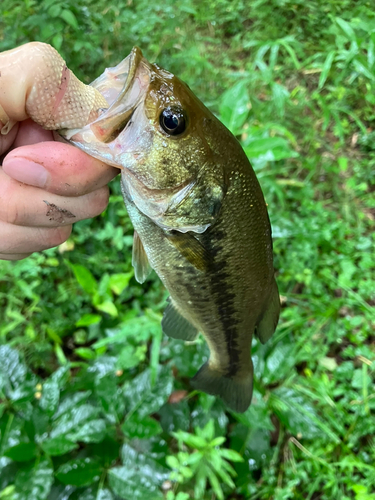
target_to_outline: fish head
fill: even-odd
[[[201,102],[184,82],[174,75],[155,64],[151,64],[144,58],[140,49],[136,47],[117,67],[108,69],[91,84],[104,96],[108,103],[108,108],[99,110],[97,119],[81,129],[59,131],[62,136],[91,155],[122,170],[122,184],[124,195],[136,204],[140,211],[152,219],[161,227],[184,232],[190,231],[203,232],[209,227],[218,213],[225,190],[221,164],[223,160],[216,152],[212,142],[213,128],[219,126],[224,127]]]

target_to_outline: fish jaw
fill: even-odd
[[[127,168],[135,161],[141,161],[139,151],[149,150],[151,146],[150,139],[152,135],[145,115],[139,105],[143,102],[150,83],[152,67],[144,57],[139,48],[135,47],[128,56],[115,67],[106,69],[104,73],[91,83],[92,87],[99,91],[108,103],[108,108],[98,110],[99,115],[97,119],[80,129],[72,129],[60,130],[59,133],[62,137],[88,154],[118,168],[123,169]],[[130,132],[128,126],[131,122],[132,127]]]

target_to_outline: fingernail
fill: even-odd
[[[13,157],[8,159],[4,158],[3,170],[6,174],[16,180],[26,184],[42,188],[45,187],[49,178],[49,172],[41,165],[21,157]]]

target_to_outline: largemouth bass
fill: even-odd
[[[139,48],[134,48],[130,55],[115,68],[110,68],[92,84],[108,102],[108,107],[101,110],[98,118],[81,129],[60,131],[65,138],[91,155],[122,169],[121,181],[123,195],[134,229],[133,263],[136,279],[142,283],[152,267],[171,295],[162,320],[162,329],[170,337],[191,341],[202,331],[210,350],[210,357],[191,381],[194,388],[222,398],[233,411],[242,412],[248,408],[252,399],[253,372],[251,345],[253,333],[264,343],[273,335],[278,321],[280,304],[278,291],[274,276],[271,231],[265,200],[253,170],[238,141],[178,77],[145,60]]]

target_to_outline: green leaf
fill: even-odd
[[[249,159],[262,158],[268,161],[277,161],[284,158],[296,157],[299,154],[290,149],[288,142],[285,138],[279,137],[253,138],[249,137],[244,147],[244,150]]]
[[[124,423],[121,428],[124,433],[127,437],[132,438],[136,437],[140,439],[145,438],[149,438],[157,435],[161,433],[162,429],[160,423],[154,419],[149,416],[145,416],[141,418],[136,412],[130,418],[126,419]]]
[[[60,50],[63,42],[63,36],[61,33],[57,33],[52,39],[52,43],[53,47],[57,50]],[[59,264],[58,260],[56,265],[60,265]]]
[[[82,425],[77,432],[69,433],[67,436],[70,440],[76,442],[78,441],[88,443],[97,443],[101,442],[105,438],[107,425],[104,419],[96,419],[88,422]]]
[[[350,41],[351,41],[355,42],[356,40],[355,32],[349,23],[343,19],[339,17],[336,17],[335,20],[342,30],[348,39]]]
[[[46,454],[50,456],[58,456],[63,455],[77,448],[79,446],[63,435],[60,435],[52,438],[47,439],[41,443],[41,447]]]
[[[249,113],[250,108],[251,106],[248,91],[248,82],[244,80],[240,81],[224,93],[221,99],[220,110],[220,119],[224,124],[233,134],[237,135],[241,130]]]
[[[77,486],[85,486],[98,481],[102,472],[99,462],[97,460],[90,458],[86,458],[82,459],[77,459],[71,460],[61,465],[56,472],[56,476],[63,484]]]
[[[173,431],[181,430],[186,431],[190,428],[190,413],[188,403],[187,401],[180,401],[179,403],[171,404],[166,404],[162,406],[158,413],[160,417],[160,422],[162,427],[164,431],[169,433]]]
[[[321,436],[322,430],[334,443],[339,443],[340,440],[333,430],[328,427],[328,425],[321,420],[311,402],[303,394],[299,393],[294,389],[285,387],[280,387],[273,392],[271,396],[273,402],[273,407],[274,411],[281,421],[286,427],[290,433],[296,436],[299,435],[306,439],[313,439]]]
[[[229,449],[220,449],[218,453],[223,457],[231,461],[236,462],[243,462],[244,459],[243,458],[240,454],[233,450]]]
[[[171,371],[169,367],[161,367],[156,384],[152,387],[150,370],[145,371],[124,385],[124,391],[125,401],[127,402],[129,410],[138,408],[138,412],[140,416],[145,416],[157,412],[165,402],[166,402],[172,391],[173,385],[173,380]]]
[[[67,263],[72,270],[78,282],[83,289],[85,291],[92,296],[96,293],[98,289],[98,285],[94,277],[90,271],[85,267],[79,264],[73,264],[67,261]]]
[[[80,327],[84,326],[88,326],[99,323],[101,321],[102,317],[101,315],[95,314],[85,314],[76,322],[75,326]]]
[[[70,10],[65,9],[60,13],[60,17],[69,25],[73,28],[76,29],[78,29],[78,24],[77,20],[75,16]]]
[[[117,368],[123,370],[131,369],[139,365],[139,363],[145,359],[146,355],[145,350],[141,350],[129,344],[124,347],[120,352],[118,356],[117,363]]]
[[[203,438],[187,432],[182,431],[178,431],[171,434],[179,441],[194,449],[204,449],[207,445],[207,441]]]
[[[19,462],[23,462],[28,461],[35,457],[37,453],[37,448],[35,443],[19,443],[19,444],[5,450],[4,455],[10,458],[15,461]]]
[[[118,316],[118,311],[114,303],[110,300],[106,300],[100,304],[95,305],[96,309],[98,309],[98,310],[106,313],[110,316],[114,318]]]
[[[162,500],[163,496],[156,485],[149,482],[148,477],[146,481],[143,473],[134,469],[126,467],[116,467],[108,470],[108,477],[109,485],[116,494],[122,498],[128,498],[144,500]]]
[[[39,402],[40,406],[47,414],[52,415],[54,414],[56,410],[59,403],[60,392],[59,387],[57,382],[52,380],[47,380],[42,387],[42,396]]]
[[[110,490],[106,489],[100,489],[98,492],[96,497],[95,500],[113,500],[113,496]]]
[[[75,354],[84,359],[90,360],[96,358],[96,354],[93,350],[89,348],[82,347],[80,348],[76,348],[74,351]]]
[[[13,387],[17,387],[22,384],[25,380],[27,372],[26,366],[20,359],[18,352],[6,345],[2,345],[0,348],[0,388]]]
[[[45,500],[49,494],[53,481],[53,469],[47,460],[41,460],[33,464],[25,467],[19,470],[15,480],[15,492],[18,496],[19,499],[36,500]]]
[[[324,85],[330,72],[333,61],[336,55],[336,51],[332,50],[328,54],[323,65],[321,74],[319,79],[318,88],[319,89],[321,89]]]
[[[109,284],[111,291],[117,295],[120,295],[123,291],[128,285],[130,280],[133,276],[133,272],[128,272],[130,273],[120,273],[111,275],[109,280]]]

